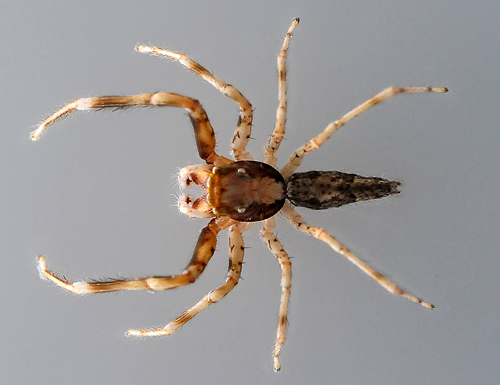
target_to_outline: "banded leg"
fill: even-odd
[[[434,88],[436,87],[407,87],[403,88],[389,87],[363,103],[346,114],[341,118],[329,124],[320,134],[298,149],[292,154],[287,163],[280,171],[285,179],[289,178],[300,165],[304,156],[304,155],[317,149],[326,141],[341,127],[349,121],[363,112],[385,100],[398,94],[404,93],[427,92],[433,92],[444,93],[448,92],[448,88],[444,87]]]
[[[232,142],[232,147],[236,160],[250,160],[254,158],[246,151],[246,146],[250,138],[253,118],[253,112],[251,103],[234,87],[215,76],[202,66],[184,54],[167,50],[154,46],[151,47],[142,45],[138,45],[134,48],[141,53],[149,53],[153,55],[170,58],[177,61],[196,74],[201,78],[209,83],[219,91],[231,99],[239,105],[240,109],[239,118]]]
[[[286,119],[287,106],[286,87],[286,65],[288,45],[293,31],[299,22],[299,18],[295,18],[286,34],[281,50],[278,56],[278,93],[279,103],[276,114],[276,124],[272,135],[266,144],[265,149],[265,155],[264,162],[269,164],[275,168],[277,161],[275,154],[277,151],[284,136]]]
[[[131,329],[127,331],[127,335],[132,336],[138,336],[145,337],[169,335],[189,321],[204,309],[212,304],[217,302],[227,295],[238,283],[241,274],[244,252],[244,245],[242,233],[245,229],[241,230],[238,223],[232,226],[229,235],[229,250],[230,255],[228,272],[226,282],[214,290],[211,291],[196,304],[181,315],[162,328],[141,330]]]
[[[274,364],[274,371],[279,371],[281,367],[279,360],[279,355],[283,344],[286,338],[287,316],[289,299],[291,288],[291,276],[292,272],[290,259],[288,255],[274,233],[275,223],[275,218],[273,217],[263,222],[262,238],[272,252],[277,258],[282,270],[281,287],[281,294],[277,332],[276,344],[273,352]]]
[[[429,309],[434,309],[434,305],[423,301],[411,294],[406,292],[384,276],[373,269],[367,264],[358,258],[346,247],[323,229],[318,227],[312,226],[307,223],[303,219],[294,209],[289,203],[286,202],[281,212],[291,223],[295,228],[320,240],[326,243],[334,250],[343,256],[354,264],[373,279],[386,290],[393,294],[399,295],[403,297],[419,304]]]
[[[151,93],[127,96],[113,96],[82,98],[74,101],[68,104],[45,120],[31,135],[31,139],[35,141],[39,139],[41,134],[49,125],[54,123],[61,118],[66,116],[75,110],[85,110],[114,108],[112,109],[140,106],[171,106],[184,108],[188,110],[193,126],[199,156],[209,164],[216,164],[220,162],[231,162],[226,158],[218,155],[215,151],[216,141],[214,132],[207,115],[200,103],[196,100],[188,97],[177,94],[164,92]]]
[[[55,273],[47,269],[46,260],[44,256],[38,256],[38,268],[41,278],[49,280],[68,291],[75,294],[98,293],[126,290],[167,290],[193,283],[202,273],[213,255],[214,254],[217,241],[217,234],[222,230],[230,226],[234,221],[224,218],[214,218],[202,231],[197,242],[191,261],[182,274],[174,276],[157,276],[135,279],[116,280],[96,282],[78,282],[70,283],[66,279],[58,277]]]

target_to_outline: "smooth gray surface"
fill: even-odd
[[[499,94],[499,3],[458,1],[302,2],[297,1],[163,2],[13,2],[3,4],[0,16],[2,136],[0,141],[2,278],[0,282],[0,376],[5,384],[293,384],[497,384],[500,339],[498,202]],[[55,109],[78,97],[165,91],[178,92],[201,100],[217,132],[219,153],[227,155],[237,116],[237,106],[179,64],[133,52],[136,43],[154,44],[185,52],[243,92],[256,108],[251,148],[257,159],[273,127],[277,96],[276,56],[289,23],[297,15],[302,20],[292,39],[289,60],[289,109],[287,135],[280,152],[281,166],[290,153],[336,118],[388,86],[424,85],[449,86],[450,94],[402,95],[362,115],[335,135],[324,148],[308,157],[301,169],[334,169],[396,179],[403,183],[401,196],[323,212],[301,211],[310,222],[325,227],[371,265],[438,308],[432,312],[389,294],[320,242],[297,233],[282,218],[278,222],[278,235],[293,258],[294,273],[288,338],[282,354],[282,373],[273,374],[271,355],[278,312],[280,268],[260,239],[258,225],[248,233],[244,279],[233,293],[172,336],[161,339],[127,339],[123,334],[128,328],[163,325],[224,280],[227,263],[227,233],[220,236],[220,249],[199,281],[189,287],[161,293],[131,292],[77,297],[37,278],[35,256],[45,253],[50,267],[72,279],[180,273],[188,261],[204,220],[190,220],[177,212],[174,173],[188,163],[199,163],[188,117],[177,109],[148,109],[113,112],[77,113],[51,128],[37,144],[29,141],[29,132]]]

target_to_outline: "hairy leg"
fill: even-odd
[[[431,92],[445,93],[449,90],[444,87],[437,88],[433,87],[407,87],[403,88],[389,87],[363,103],[346,114],[341,118],[331,123],[317,136],[304,145],[299,148],[292,154],[287,163],[281,170],[282,175],[286,179],[290,177],[300,165],[304,155],[317,149],[325,142],[341,127],[358,115],[376,105],[394,96],[402,93]]]
[[[274,362],[274,370],[279,371],[281,367],[279,360],[279,355],[283,344],[286,338],[287,317],[289,300],[291,287],[291,276],[292,272],[290,259],[288,255],[274,233],[275,223],[275,218],[273,217],[263,222],[262,237],[263,240],[271,251],[277,258],[282,270],[281,287],[282,290],[279,311],[276,342],[273,354]]]
[[[326,243],[334,250],[343,256],[354,264],[373,279],[385,289],[391,293],[401,296],[419,304],[429,309],[434,309],[434,305],[425,302],[400,288],[394,283],[354,255],[350,250],[323,229],[318,227],[312,226],[307,223],[303,219],[294,209],[289,203],[286,203],[281,212],[290,222],[295,228],[320,240]]]
[[[167,50],[153,46],[152,47],[139,45],[134,48],[141,53],[149,53],[157,56],[170,58],[177,61],[196,74],[201,78],[209,83],[222,93],[237,103],[240,108],[239,118],[232,142],[232,149],[237,160],[251,160],[252,156],[246,151],[246,146],[250,138],[252,125],[253,115],[252,105],[236,88],[215,76],[202,66],[184,54]]]
[[[199,156],[209,164],[218,164],[220,161],[226,163],[231,161],[227,158],[220,156],[215,152],[216,141],[214,132],[207,115],[200,103],[196,100],[188,97],[177,94],[164,92],[151,93],[127,96],[116,96],[94,97],[78,99],[68,104],[45,120],[31,135],[31,139],[35,141],[39,139],[43,131],[50,125],[69,114],[75,110],[89,110],[96,109],[98,110],[110,108],[114,109],[121,108],[141,106],[146,106],[150,107],[157,106],[169,106],[185,108],[189,112],[195,135]]]
[[[287,108],[286,83],[286,66],[288,45],[293,31],[300,21],[297,17],[292,23],[288,30],[284,40],[283,45],[278,56],[278,93],[279,103],[276,114],[276,124],[272,135],[269,139],[265,147],[265,156],[264,161],[274,167],[275,167],[277,162],[276,153],[280,145],[285,133],[285,129]]]
[[[241,274],[244,252],[244,246],[242,234],[245,228],[245,224],[241,224],[242,230],[239,223],[232,226],[229,235],[229,239],[230,255],[228,272],[226,282],[217,288],[211,291],[196,304],[181,315],[162,328],[137,330],[133,329],[127,331],[127,335],[145,337],[169,335],[189,321],[204,309],[212,304],[217,302],[227,295],[238,283]]]
[[[49,280],[66,290],[76,294],[99,293],[126,290],[167,290],[193,283],[202,273],[213,255],[214,254],[217,241],[217,234],[222,230],[232,225],[235,222],[226,218],[214,218],[210,222],[202,231],[195,247],[192,258],[185,270],[182,274],[173,276],[155,276],[136,279],[124,279],[104,281],[82,282],[77,282],[71,283],[64,278],[58,276],[47,268],[46,259],[43,255],[38,257],[38,267],[41,278]]]

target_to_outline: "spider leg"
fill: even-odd
[[[434,305],[423,301],[420,299],[402,289],[383,275],[376,271],[367,264],[358,258],[346,247],[323,229],[318,227],[312,226],[307,223],[303,219],[294,209],[289,203],[285,203],[284,207],[282,208],[281,212],[291,223],[295,228],[320,240],[326,243],[334,250],[343,256],[354,264],[373,279],[384,288],[391,293],[401,296],[419,304],[429,309],[434,309]]]
[[[196,74],[201,78],[209,83],[219,91],[231,99],[239,105],[240,109],[239,118],[232,142],[232,147],[236,160],[250,160],[254,158],[246,151],[246,146],[250,138],[253,118],[253,112],[251,103],[233,86],[226,83],[211,73],[201,65],[184,54],[167,50],[154,46],[151,47],[142,45],[138,45],[134,48],[141,53],[149,53],[153,55],[170,58],[177,61]]]
[[[286,87],[286,65],[288,45],[293,31],[299,22],[299,18],[295,18],[289,28],[286,35],[280,52],[278,56],[278,91],[279,103],[276,114],[276,124],[272,135],[266,144],[265,149],[265,155],[264,162],[269,164],[275,168],[277,161],[275,154],[277,151],[284,136],[286,119],[287,106]]]
[[[197,303],[178,317],[162,328],[138,330],[132,329],[127,331],[127,335],[132,336],[138,336],[145,337],[169,335],[189,321],[204,309],[220,300],[224,297],[237,285],[240,278],[243,261],[244,251],[244,243],[242,233],[246,228],[245,224],[234,224],[229,233],[229,255],[230,253],[228,272],[226,282],[217,288],[211,291]]]
[[[190,262],[182,274],[174,276],[156,276],[137,279],[112,280],[108,281],[84,282],[78,282],[70,283],[66,279],[58,277],[55,273],[47,269],[46,260],[44,256],[39,256],[37,261],[40,275],[42,279],[48,279],[66,290],[75,294],[98,293],[126,290],[167,290],[193,283],[199,277],[214,254],[217,241],[217,234],[222,230],[230,226],[234,222],[226,218],[214,218],[209,223],[201,232]]]
[[[385,100],[402,93],[427,92],[434,92],[445,93],[449,90],[445,87],[407,87],[403,88],[389,87],[358,106],[346,114],[341,118],[329,124],[320,134],[298,149],[292,154],[287,163],[281,170],[281,172],[285,179],[289,178],[300,165],[304,156],[304,155],[317,149],[325,142],[341,127],[349,121],[363,112]]]
[[[218,155],[215,151],[216,141],[214,132],[207,115],[200,103],[196,100],[188,97],[177,94],[164,92],[151,93],[127,96],[109,96],[84,98],[78,99],[68,104],[53,114],[40,125],[31,135],[32,140],[38,140],[40,136],[47,126],[66,116],[75,110],[84,110],[114,108],[112,109],[140,106],[171,106],[184,108],[188,110],[194,130],[199,156],[209,164],[215,164],[230,161],[226,158]]]
[[[263,240],[271,251],[277,258],[282,270],[281,287],[282,291],[281,294],[276,342],[273,354],[274,362],[274,371],[279,371],[281,367],[279,360],[279,356],[281,348],[286,338],[287,316],[291,285],[291,276],[292,272],[290,259],[288,255],[274,233],[275,223],[275,218],[273,217],[263,222],[262,237]]]

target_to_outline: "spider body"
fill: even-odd
[[[332,208],[360,201],[382,198],[391,195],[399,194],[398,187],[401,183],[377,177],[368,177],[336,171],[314,171],[295,173],[285,181],[281,173],[276,169],[265,163],[257,161],[239,161],[219,166],[213,167],[211,171],[201,168],[191,173],[189,169],[181,171],[180,181],[183,187],[187,187],[194,183],[202,187],[206,192],[202,198],[191,206],[209,213],[213,212],[216,216],[228,216],[232,219],[241,222],[253,222],[265,220],[273,216],[280,211],[287,199],[294,205],[317,210]],[[184,204],[184,199],[188,202],[194,202],[190,196],[183,196],[180,205]]]
[[[229,266],[226,281],[203,297],[200,301],[163,327],[139,330],[131,329],[126,334],[134,336],[156,336],[169,335],[202,311],[228,294],[239,282],[245,249],[243,234],[254,221],[262,224],[261,238],[276,258],[281,268],[281,295],[275,348],[273,352],[274,370],[280,370],[279,354],[286,337],[287,315],[291,284],[291,260],[275,233],[275,215],[280,213],[298,230],[324,242],[356,266],[389,292],[406,298],[430,309],[432,305],[405,291],[357,257],[344,245],[322,228],[310,225],[295,210],[292,204],[318,210],[363,200],[374,199],[398,193],[399,182],[338,172],[311,171],[304,173],[295,173],[306,154],[319,148],[344,124],[373,106],[398,94],[418,92],[447,92],[446,88],[421,87],[387,88],[330,124],[318,135],[292,153],[287,163],[278,171],[276,154],[284,136],[287,105],[286,90],[286,66],[287,50],[292,33],[300,19],[294,19],[287,33],[278,57],[278,105],[275,128],[265,147],[264,161],[258,163],[245,148],[251,133],[253,114],[252,105],[238,90],[215,76],[199,64],[183,54],[155,47],[137,46],[137,51],[176,60],[239,105],[239,116],[232,142],[232,150],[235,160],[216,154],[215,134],[205,111],[197,100],[179,94],[160,92],[126,96],[108,96],[77,99],[57,111],[44,121],[31,135],[31,140],[38,140],[42,132],[50,125],[75,110],[114,109],[138,106],[179,107],[188,111],[192,124],[199,156],[206,164],[186,166],[179,172],[180,186],[200,185],[204,193],[196,200],[187,195],[182,196],[178,203],[181,212],[193,218],[210,218],[209,223],[201,231],[190,262],[181,274],[116,280],[70,282],[49,270],[44,255],[37,258],[40,276],[75,294],[98,293],[125,290],[167,290],[193,283],[203,271],[215,252],[219,233],[229,228]]]

